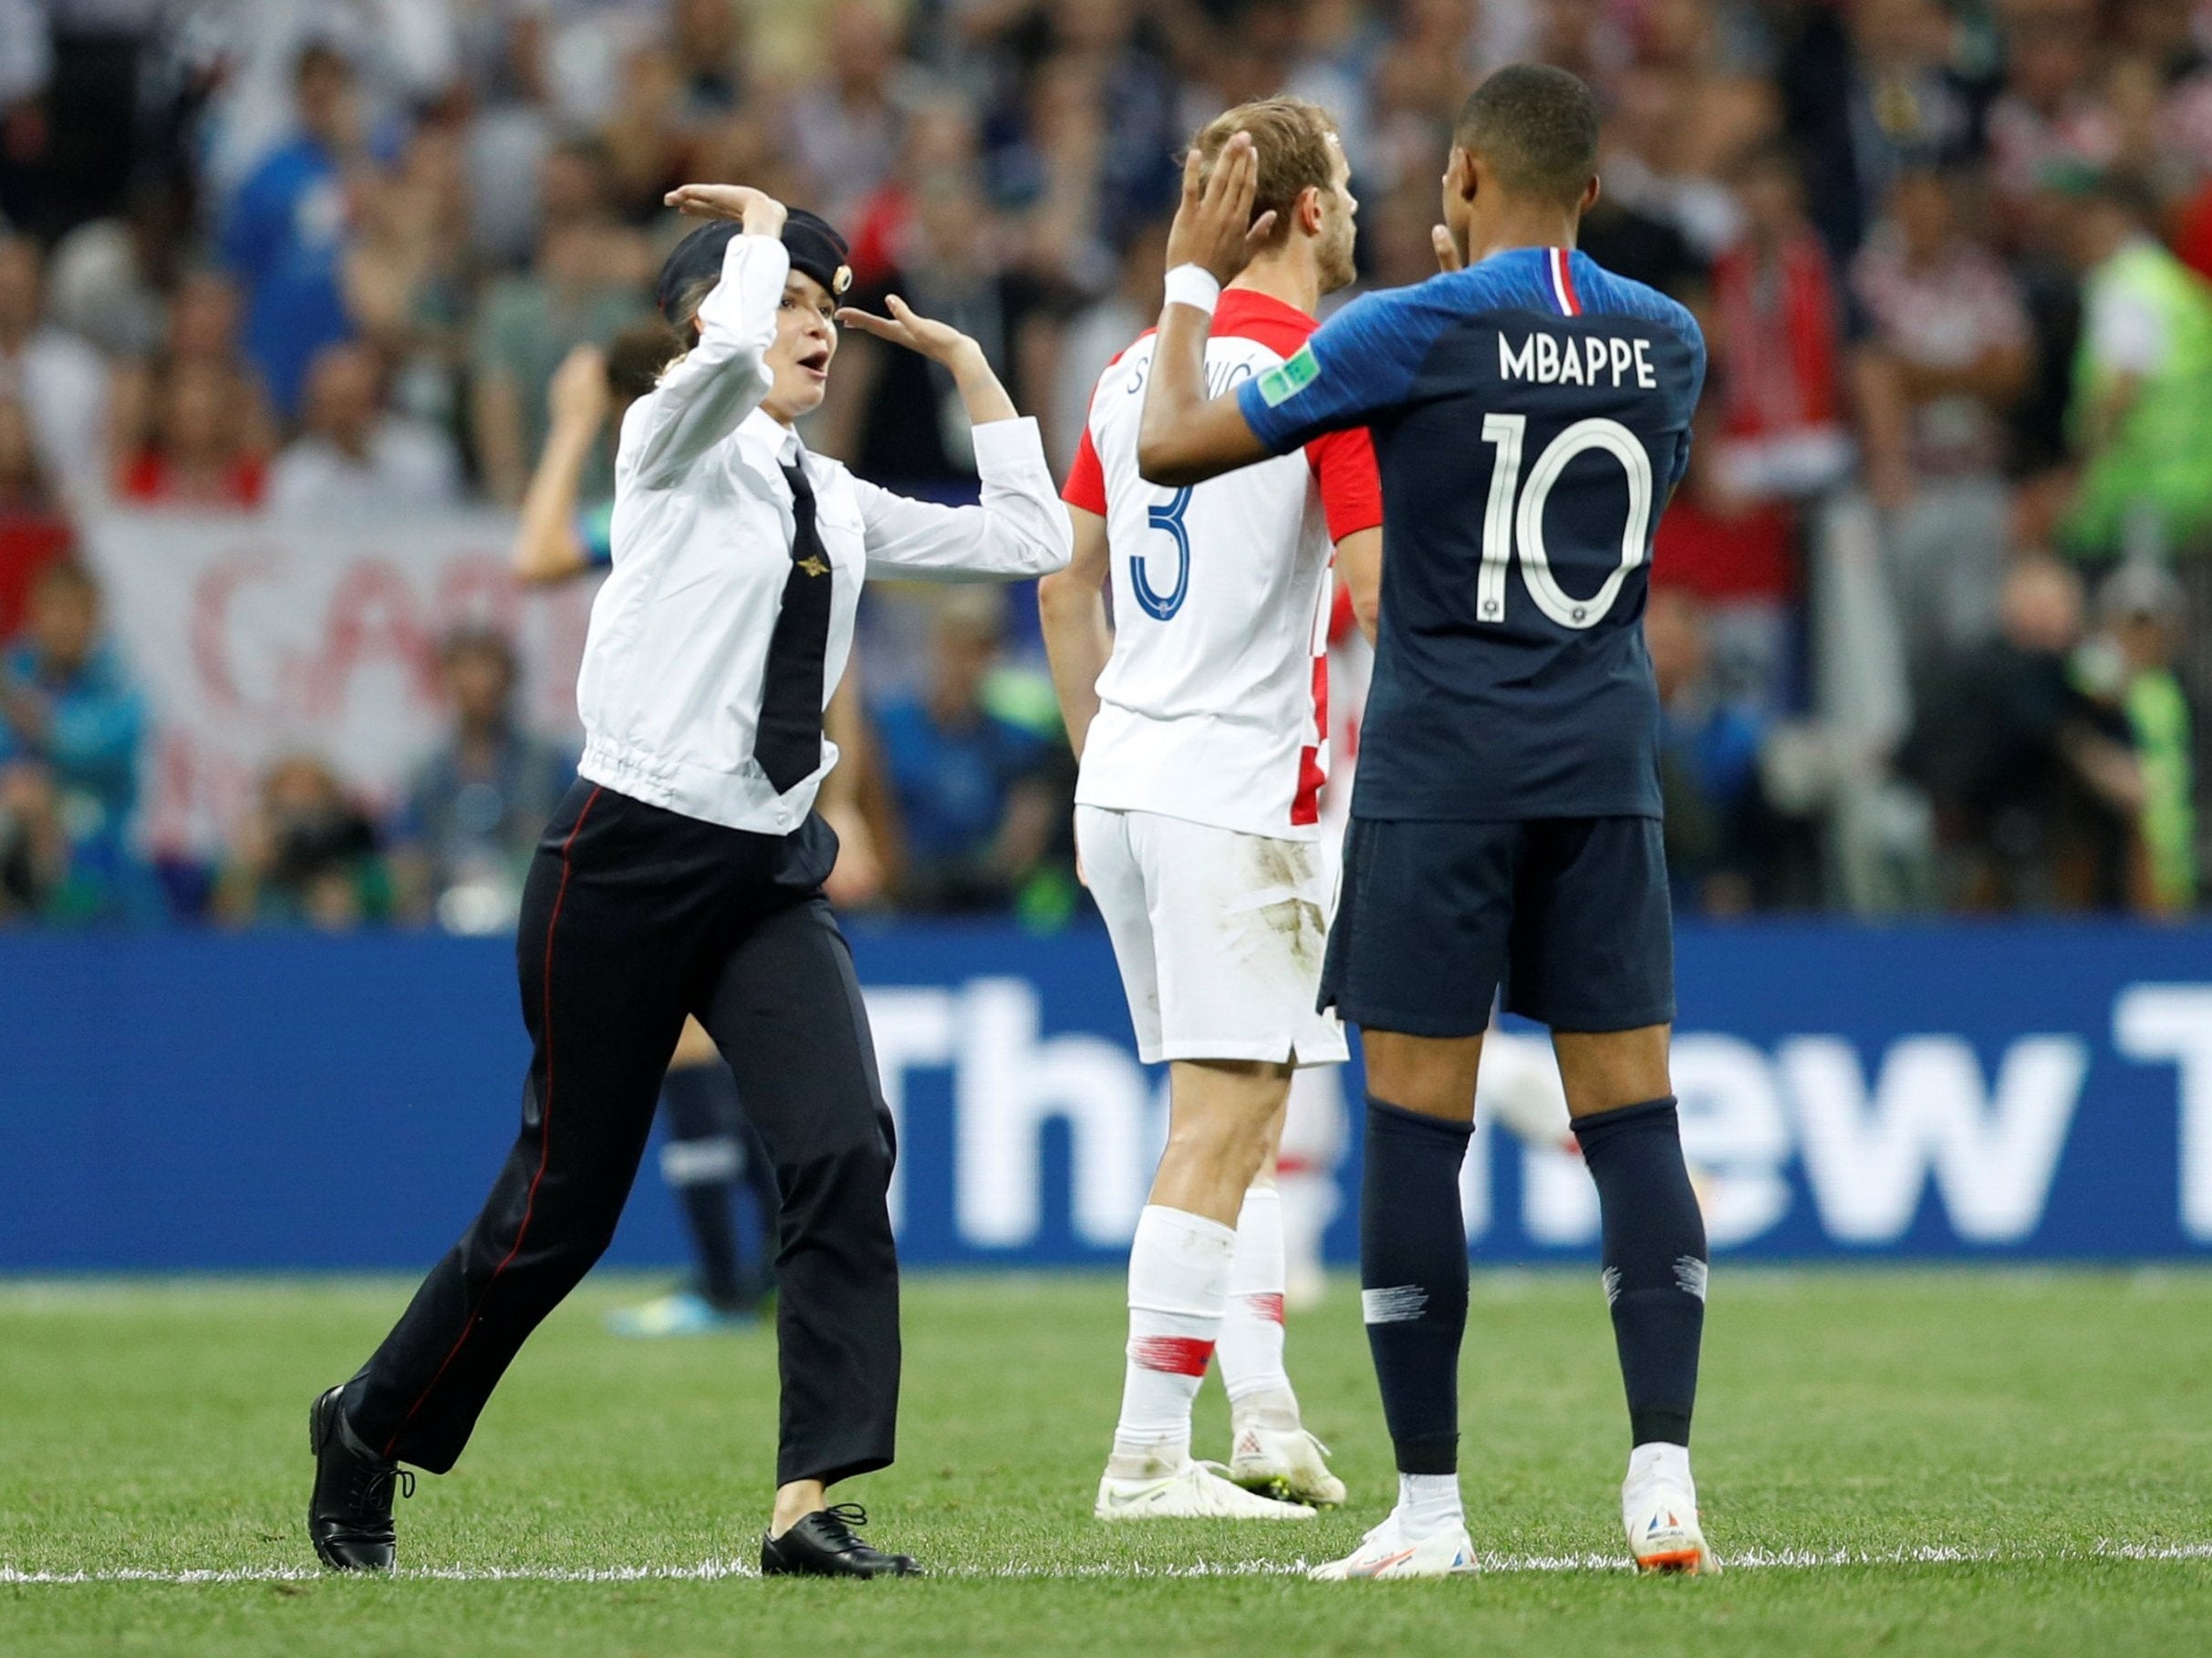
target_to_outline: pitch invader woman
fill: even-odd
[[[828,1504],[826,1487],[893,1461],[899,1367],[897,1259],[886,1199],[895,1147],[859,988],[823,886],[837,842],[812,807],[838,751],[823,738],[822,712],[844,669],[865,575],[1013,580],[1065,565],[1071,540],[1034,420],[1020,417],[973,340],[890,299],[888,319],[836,307],[850,279],[846,244],[827,223],[744,186],[685,185],[669,203],[712,222],[680,243],[659,275],[659,306],[688,347],[625,416],[618,445],[611,574],[596,598],[577,695],[587,740],[577,782],[545,833],[526,884],[516,957],[532,1045],[518,1137],[481,1212],[357,1376],[316,1401],[310,1537],[326,1566],[379,1570],[394,1563],[393,1486],[453,1466],[495,1384],[531,1332],[582,1278],[610,1240],[649,1136],[660,1075],[687,1013],[713,1034],[774,1160],[783,1199],[778,1310],[782,1404],[776,1492],[761,1553],[763,1572],[871,1577],[915,1573],[914,1560],[861,1541],[859,1508]],[[953,509],[894,495],[805,451],[792,425],[823,400],[841,322],[923,353],[951,373],[972,423],[981,503]]]

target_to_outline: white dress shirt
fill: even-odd
[[[708,822],[760,834],[788,834],[805,820],[838,751],[826,739],[815,773],[779,795],[753,756],[769,645],[791,566],[794,518],[782,464],[803,463],[817,500],[817,528],[833,566],[833,598],[821,698],[826,707],[848,659],[857,600],[867,573],[926,579],[1014,579],[1051,573],[1068,564],[1073,541],[1033,419],[991,422],[974,430],[981,504],[957,508],[909,500],[854,477],[841,463],[806,452],[792,431],[759,409],[774,380],[766,362],[790,263],[780,240],[740,233],[728,243],[720,284],[701,304],[700,340],[625,417],[618,452],[610,575],[596,597],[576,696],[587,739],[579,773],[623,794]]]

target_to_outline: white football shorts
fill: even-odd
[[[1174,1060],[1287,1061],[1303,1065],[1343,1062],[1349,1055],[1341,1022],[1315,1007],[1326,936],[1336,897],[1335,857],[1324,840],[1279,840],[1153,813],[1081,805],[1076,808],[1076,839],[1088,887],[1109,929],[1142,1058],[1147,1064]]]

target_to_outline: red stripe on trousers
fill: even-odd
[[[602,791],[596,785],[561,848],[562,872],[555,904],[547,924],[541,1004],[545,1052],[545,1080],[541,1106],[541,1156],[526,1195],[524,1210],[514,1242],[481,1290],[459,1337],[386,1445],[382,1454],[390,1458],[401,1435],[432,1393],[474,1329],[493,1287],[521,1249],[533,1218],[535,1196],[545,1172],[549,1157],[554,1085],[554,1039],[552,1011],[553,942],[571,873],[570,850]]]
[[[1190,1377],[1203,1377],[1216,1345],[1210,1341],[1185,1337],[1156,1336],[1132,1339],[1128,1350],[1130,1357],[1140,1368]]]

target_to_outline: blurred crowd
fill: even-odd
[[[452,731],[402,801],[372,802],[311,753],[275,764],[236,846],[192,879],[146,867],[131,833],[148,710],[106,627],[83,544],[110,503],[351,518],[524,501],[563,359],[637,326],[672,224],[660,197],[687,179],[744,180],[826,213],[851,240],[860,303],[892,290],[976,337],[1064,463],[1102,365],[1152,319],[1181,139],[1229,103],[1288,88],[1335,113],[1359,194],[1362,286],[1422,280],[1450,118],[1486,67],[1537,57],[1587,78],[1609,112],[1592,256],[1678,296],[1704,321],[1713,358],[1695,465],[1660,528],[1647,636],[1665,701],[1669,853],[1685,913],[2102,910],[2177,916],[2203,903],[2212,585],[2212,6],[2186,0],[0,0],[0,916],[494,927],[571,758],[521,730],[507,640],[460,631],[443,648]],[[1073,770],[1038,661],[1033,604],[1020,594],[927,604],[892,595],[867,620],[865,788],[890,907],[1062,918],[1079,911],[1064,823]],[[931,364],[849,334],[808,441],[884,482],[957,498],[973,477],[958,399]],[[608,488],[603,440],[580,492]]]

